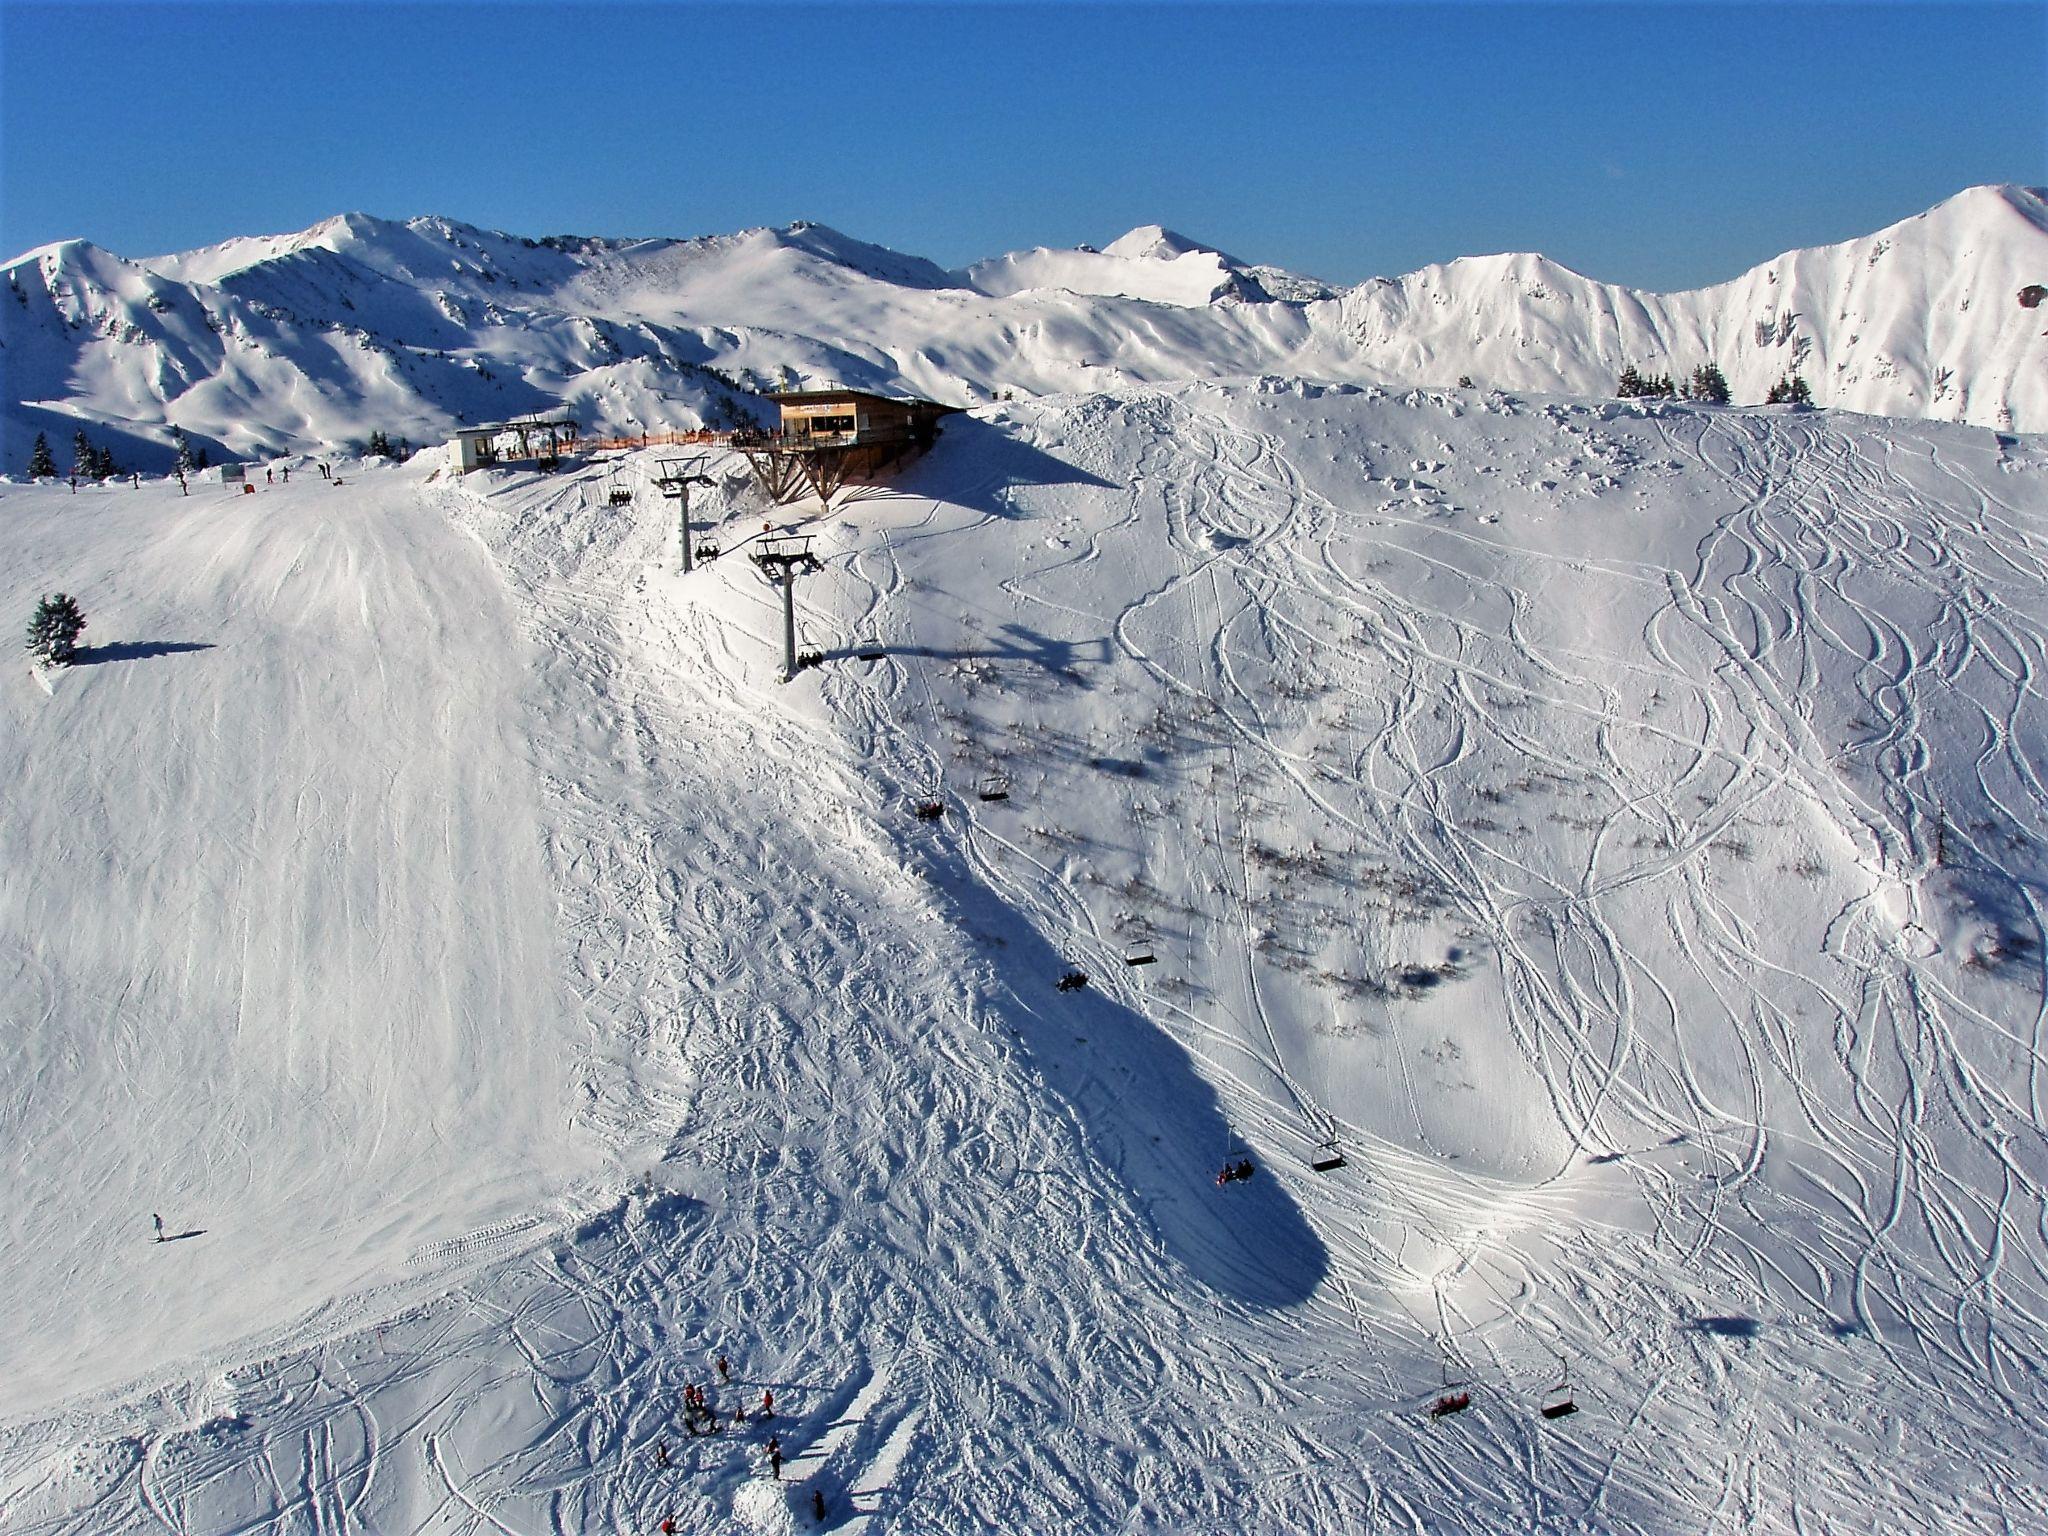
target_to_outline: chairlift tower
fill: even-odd
[[[749,557],[767,580],[781,586],[784,610],[785,666],[783,681],[792,681],[798,672],[794,612],[794,587],[797,576],[812,574],[823,568],[811,548],[811,535],[791,537],[765,538],[756,543]]]
[[[678,501],[678,521],[680,536],[682,574],[689,574],[693,569],[693,555],[689,509],[689,492],[692,485],[713,485],[716,481],[699,471],[704,460],[699,457],[690,459],[665,459],[659,461],[660,475],[656,477],[655,483],[663,497]]]

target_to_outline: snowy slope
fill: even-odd
[[[2048,1522],[2041,1489],[2048,1128],[2040,1098],[2048,453],[1970,427],[1264,382],[1025,401],[960,418],[906,481],[809,524],[826,569],[802,583],[800,624],[827,664],[776,684],[776,597],[732,556],[681,579],[660,502],[604,507],[602,472],[430,479],[425,464],[201,505],[170,492],[5,492],[13,602],[60,582],[83,596],[96,632],[215,641],[215,652],[125,656],[4,694],[16,795],[0,813],[56,923],[6,884],[7,1014],[37,1021],[7,1065],[12,1147],[64,1127],[98,1161],[37,1160],[8,1316],[73,1275],[78,1307],[122,1306],[174,1334],[133,1367],[148,1391],[56,1380],[32,1333],[6,1336],[17,1386],[0,1439],[0,1526],[39,1533],[120,1531],[801,1529],[815,1488],[833,1529],[1826,1531],[2031,1529]],[[360,1175],[351,1210],[300,1199],[295,1239],[362,1259],[289,1294],[321,1317],[210,1306],[202,1280],[274,1239],[183,1145],[228,1120],[290,1180],[325,1154],[291,1070],[170,1123],[126,1113],[134,1052],[97,1048],[130,1010],[235,1068],[489,986],[512,1007],[491,1038],[568,1065],[514,1096],[519,1136],[497,1136],[512,1064],[450,1048],[429,1072],[336,1066],[335,1146],[463,1121],[431,1180]],[[775,1390],[788,1483],[759,1476],[763,1429],[686,1439],[680,1397],[723,1348],[745,1393]],[[123,955],[87,915],[169,829],[207,898],[145,909],[147,946]],[[199,771],[193,753],[282,753],[320,699],[343,709],[316,759],[324,804],[393,810],[281,824],[295,776]],[[302,1038],[179,1018],[200,976],[152,956],[227,951],[255,923],[238,1018],[300,1018]],[[394,1227],[507,1234],[491,1263],[349,1246],[373,1204]],[[458,766],[397,750],[442,718],[473,782],[430,835],[400,813]],[[700,515],[735,554],[770,521],[727,462]],[[155,1249],[139,1222],[164,1187],[206,1236]],[[475,1193],[494,1174],[545,1220],[523,1234]],[[310,1001],[291,955],[371,981]],[[1469,1383],[1472,1411],[1432,1426],[1421,1413],[1446,1379]],[[1534,1409],[1568,1367],[1582,1412],[1553,1424]],[[539,872],[477,889],[477,848]],[[189,830],[149,787],[173,770],[195,810]],[[62,809],[94,789],[82,859]],[[1350,1163],[1317,1176],[1305,1157],[1332,1134]],[[1260,1175],[1220,1190],[1212,1173],[1242,1151]]]
[[[39,592],[68,585],[89,607],[87,664],[58,676],[49,695],[14,665],[0,694],[0,760],[15,787],[0,825],[0,945],[9,1031],[5,1139],[12,1150],[0,1284],[0,1413],[148,1375],[172,1360],[293,1322],[325,1301],[431,1264],[434,1247],[491,1228],[528,1229],[601,1151],[561,1114],[590,1047],[551,951],[556,907],[543,886],[541,804],[524,752],[527,679],[537,660],[522,644],[492,565],[468,539],[432,520],[356,500],[310,473],[270,496],[97,491],[10,499],[0,543],[6,608],[27,613]],[[152,1214],[204,1230],[168,1269],[135,1243]]]
[[[1727,284],[1668,296],[1597,283],[1532,254],[1471,258],[1343,290],[1228,256],[1153,225],[1139,227],[1101,251],[1027,250],[954,273],[808,223],[691,240],[524,239],[432,217],[397,223],[351,213],[292,236],[259,237],[136,263],[76,240],[30,253],[6,265],[11,303],[0,303],[8,398],[0,404],[0,462],[20,466],[35,431],[51,432],[61,454],[81,421],[131,461],[161,468],[170,424],[243,455],[359,444],[373,427],[418,443],[444,437],[455,423],[567,407],[590,424],[624,430],[689,426],[760,409],[744,392],[801,380],[922,393],[957,404],[1126,384],[1279,373],[1337,381],[1389,381],[1606,394],[1625,362],[1682,376],[1710,357],[1722,364],[1740,402],[1758,401],[1784,373],[1801,372],[1821,405],[2030,431],[2048,430],[2048,369],[2040,313],[2016,305],[2019,287],[2048,279],[2048,216],[2039,190],[1982,186],[1860,241],[1786,254]]]

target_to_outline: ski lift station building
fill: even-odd
[[[895,398],[849,389],[782,391],[771,396],[779,408],[781,436],[792,444],[806,443],[819,446],[895,442],[930,443],[940,419],[956,409],[918,398]]]

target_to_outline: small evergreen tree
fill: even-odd
[[[1625,365],[1617,381],[1616,392],[1619,397],[1625,399],[1642,397],[1650,392],[1649,385],[1632,363]]]
[[[365,451],[368,456],[393,457],[391,446],[387,436],[382,429],[372,431]]]
[[[39,432],[34,442],[28,473],[31,479],[57,478],[57,469],[47,441],[46,434]]]
[[[1811,391],[1801,375],[1787,374],[1771,386],[1766,398],[1766,404],[1788,403],[1805,406],[1812,403]]]
[[[1693,401],[1723,406],[1729,402],[1730,396],[1729,386],[1722,372],[1714,362],[1710,361],[1696,367],[1691,377],[1688,395]]]
[[[174,465],[174,472],[181,475],[189,474],[196,468],[191,446],[182,428],[174,426],[172,430],[176,457]]]
[[[103,482],[120,474],[110,448],[98,447],[93,450],[91,474],[94,480]]]
[[[73,462],[72,473],[74,477],[89,478],[96,462],[96,451],[82,428],[75,433],[73,448]]]
[[[87,622],[76,600],[63,592],[42,598],[27,630],[27,648],[37,665],[67,666],[75,659],[78,637],[87,626]]]

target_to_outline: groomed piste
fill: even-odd
[[[862,1531],[1968,1532],[2048,1527],[2042,934],[2048,446],[1983,428],[1848,414],[1239,380],[1055,396],[953,416],[931,454],[820,518],[762,505],[737,456],[708,455],[691,514],[720,553],[684,577],[655,452],[620,459],[633,499],[613,506],[609,461],[452,476],[433,454],[257,488],[0,486],[0,616],[66,590],[89,615],[79,666],[0,671],[0,1108],[0,1529],[20,1533]],[[800,524],[821,567],[795,588],[805,669],[781,682],[781,599],[745,551]]]

